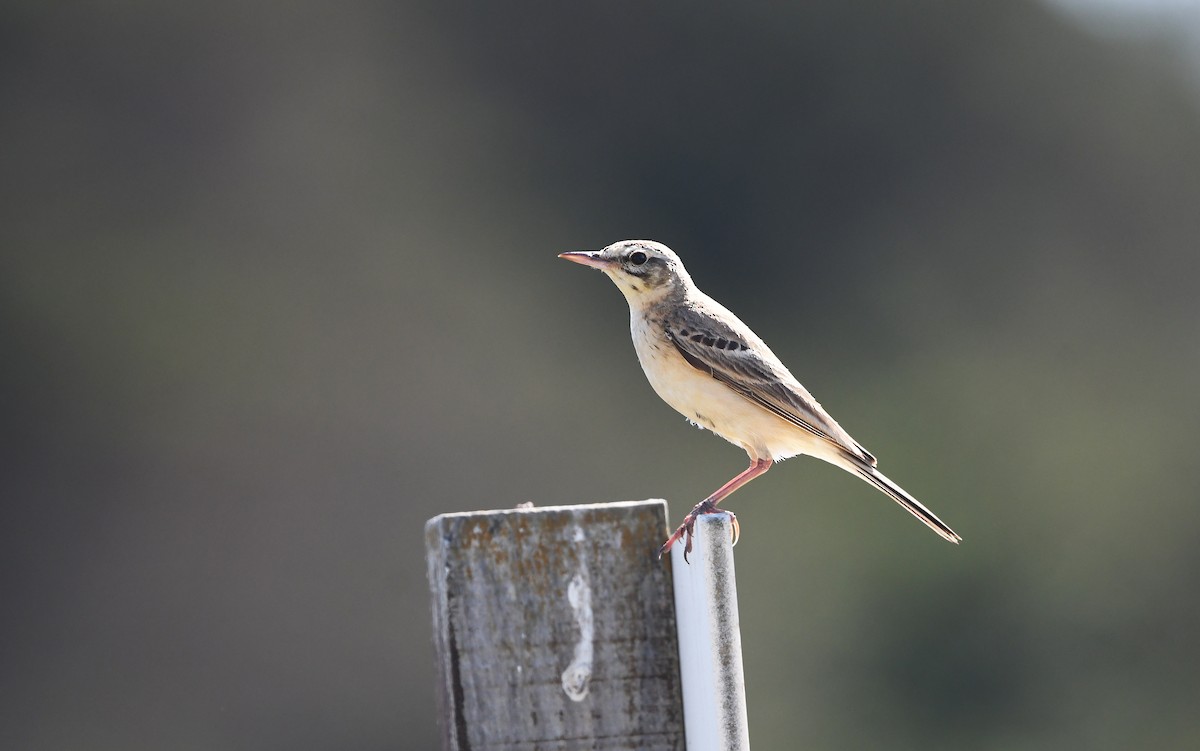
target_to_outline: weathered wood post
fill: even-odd
[[[670,562],[657,560],[657,550],[666,532],[666,505],[663,500],[447,514],[433,518],[425,525],[444,749],[451,751],[505,749],[684,751],[686,714],[687,751],[747,751],[744,698],[728,516],[721,514],[700,520],[690,565],[684,564],[677,544]],[[677,614],[688,621],[677,631]],[[686,661],[681,685],[680,656]]]
[[[438,516],[428,522],[426,532],[445,749],[456,751],[488,749],[683,749],[683,721],[670,567],[655,556],[666,526],[664,501],[536,508]]]

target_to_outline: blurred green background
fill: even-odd
[[[731,499],[744,529],[738,564],[751,734],[756,748],[1108,749],[1200,747],[1200,517],[1195,454],[1200,356],[1200,107],[1186,15],[1157,24],[1031,2],[612,3],[214,3],[5,4],[0,32],[0,396],[3,401],[0,542],[0,746],[9,749],[417,749],[438,745],[422,523],[439,512],[665,496],[677,516],[745,465],[742,451],[689,426],[650,391],[631,351],[624,300],[603,276],[554,259],[557,251],[653,238],[677,249],[702,288],[740,314],[892,476],[965,536],[960,548],[945,544],[864,483],[809,458],[785,463]]]

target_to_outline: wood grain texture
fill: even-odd
[[[670,564],[655,557],[666,531],[666,504],[662,500],[621,503],[508,510],[437,516],[426,524],[427,561],[432,597],[443,745],[448,751],[618,749],[683,751],[684,739],[677,642]]]

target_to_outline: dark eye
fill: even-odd
[[[629,262],[635,265],[639,266],[645,263],[648,259],[647,254],[641,251],[635,251],[629,255]]]

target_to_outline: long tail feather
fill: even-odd
[[[945,540],[956,544],[963,539],[932,512],[903,489],[875,468],[864,463],[858,457],[847,455],[843,465],[894,500],[906,510],[925,524]]]

